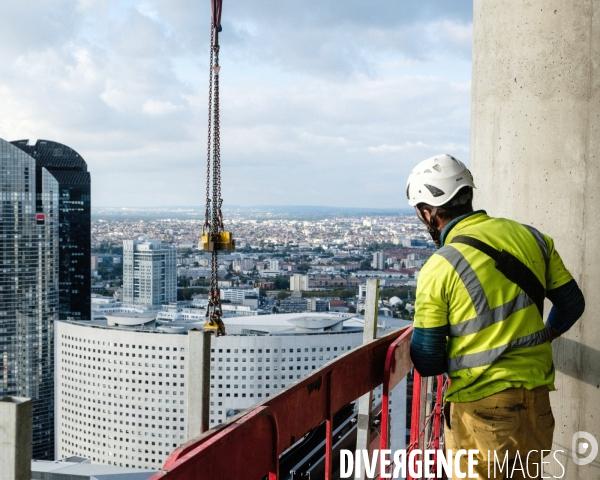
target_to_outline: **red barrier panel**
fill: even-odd
[[[163,470],[151,477],[153,480],[166,479],[260,479],[269,474],[269,480],[274,480],[278,479],[277,428],[276,420],[268,407],[258,407],[214,434],[209,436],[206,440],[182,455],[178,455],[176,461],[167,461]]]
[[[332,415],[344,406],[382,384],[384,380],[386,360],[391,345],[395,344],[392,350],[400,352],[390,357],[390,378],[397,383],[402,378],[399,373],[410,368],[408,350],[413,327],[407,327],[356,348],[329,363],[297,383],[259,404],[251,411],[241,413],[216,429],[211,430],[175,450],[166,461],[162,471],[154,475],[150,480],[213,480],[234,479],[257,480],[270,473],[270,480],[278,478],[277,468],[273,466],[273,457],[277,460],[280,454],[318,425],[326,421],[326,479],[331,479]]]

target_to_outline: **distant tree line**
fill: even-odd
[[[123,249],[122,245],[118,246],[109,244],[108,242],[103,242],[100,246],[91,248],[91,254],[100,254],[119,255],[123,255]]]
[[[357,293],[355,289],[351,290],[343,289],[335,289],[337,290],[317,291],[303,291],[301,295],[305,298],[326,297],[336,297],[345,300],[350,299],[355,297]]]
[[[385,288],[380,291],[380,298],[384,300],[388,300],[395,296],[403,300],[409,299],[410,298],[415,299],[415,292],[416,288],[411,286],[403,286],[401,287]]]
[[[397,249],[398,247],[399,246],[390,242],[373,242],[367,247],[367,251],[377,251],[386,250]]]
[[[208,294],[208,289],[204,288],[195,288],[190,288],[177,289],[177,301],[188,301],[192,300],[193,295],[200,294]]]

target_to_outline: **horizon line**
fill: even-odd
[[[346,206],[324,205],[284,205],[263,204],[259,205],[223,205],[223,208],[302,208],[313,209],[317,208],[322,209],[340,209],[363,210],[391,210],[402,211],[407,210],[412,211],[412,207],[362,207]],[[182,209],[204,209],[205,205],[171,205],[149,206],[113,206],[104,205],[100,206],[92,206],[91,209],[98,209],[102,208],[107,209],[115,209],[128,210],[141,209],[145,210],[154,209],[177,208]]]

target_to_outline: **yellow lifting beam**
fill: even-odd
[[[198,246],[199,249],[207,251],[231,251],[235,250],[235,240],[234,240],[231,232],[220,232],[218,235],[219,237],[216,243],[212,240],[210,232],[204,232],[202,236]]]

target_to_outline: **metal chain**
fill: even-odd
[[[213,88],[213,51],[212,46],[214,42],[214,30],[211,26],[210,55],[209,78],[208,121],[207,136],[207,155],[206,178],[206,187],[205,220],[204,227],[206,230],[210,230],[210,206],[211,202],[210,195],[210,184],[211,162],[211,148],[212,118]]]
[[[215,45],[214,62],[214,107],[213,116],[214,120],[213,139],[213,165],[214,169],[213,174],[213,211],[216,216],[216,229],[220,232],[224,230],[221,208],[222,203],[221,192],[221,174],[220,151],[220,104],[219,72],[220,68],[219,63],[219,44]]]
[[[206,202],[205,222],[211,242],[216,246],[219,240],[220,234],[223,230],[223,225],[221,209],[222,202],[221,195],[220,160],[220,113],[219,90],[219,55],[218,34],[211,25],[211,45],[210,60],[208,130],[207,163]],[[211,264],[211,276],[209,297],[206,314],[212,324],[217,326],[217,336],[224,334],[222,320],[222,309],[218,281],[218,252],[215,247],[212,251]],[[212,154],[212,204],[211,206],[210,191],[211,155]],[[209,223],[209,213],[212,205],[212,215]],[[211,151],[211,139],[212,140],[212,153]]]
[[[220,194],[221,190],[220,167],[220,107],[219,74],[219,46],[217,40],[212,48],[214,51],[214,65],[213,69],[214,79],[213,116],[213,198],[213,202],[212,206],[213,212],[213,234],[218,235],[222,230],[222,224],[220,212]]]

